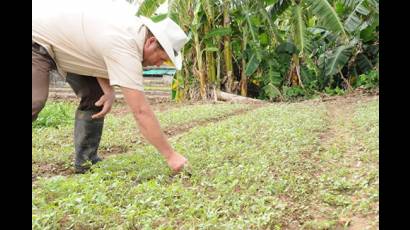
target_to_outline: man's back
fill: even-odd
[[[108,78],[107,66],[106,59],[117,49],[122,52],[126,51],[131,57],[137,60],[142,60],[142,46],[144,38],[144,33],[140,29],[142,24],[135,15],[137,9],[126,2],[120,1],[115,2],[106,0],[34,0],[32,11],[32,37],[34,41],[45,47],[56,61],[60,69],[64,72],[71,72],[84,75],[95,76]]]

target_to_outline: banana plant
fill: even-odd
[[[194,78],[192,69],[193,65],[193,61],[195,58],[194,53],[194,49],[192,40],[193,34],[191,31],[191,25],[194,15],[194,9],[193,7],[196,0],[168,0],[168,14],[167,16],[174,20],[188,35],[188,41],[186,45],[182,48],[181,53],[183,60],[182,70],[176,72],[174,78],[173,83],[174,99],[177,101],[182,101],[188,97],[189,93],[193,90],[190,82],[192,78]]]
[[[221,14],[216,14],[214,9],[219,7],[216,2],[208,0],[195,0],[189,1],[175,0],[171,2],[172,6],[169,11],[173,18],[178,18],[177,22],[180,24],[183,29],[187,31],[192,39],[183,47],[191,47],[189,55],[190,56],[189,60],[184,60],[184,66],[188,66],[190,74],[184,74],[185,82],[192,82],[192,77],[198,84],[192,88],[197,88],[199,91],[200,98],[206,99],[210,96],[209,92],[210,88],[217,89],[219,88],[220,67],[220,58],[218,54],[220,41],[222,36],[229,35],[229,30],[218,27]]]
[[[235,28],[232,37],[236,45],[233,50],[234,59],[236,60],[240,74],[239,88],[242,96],[247,96],[247,91],[248,83],[254,74],[256,75],[252,78],[258,78],[257,76],[265,76],[268,66],[261,66],[262,61],[268,58],[265,53],[269,53],[268,49],[272,49],[279,43],[283,41],[283,39],[274,25],[267,11],[266,7],[269,1],[238,0],[233,2],[232,19],[233,25]],[[255,74],[257,72],[260,74]]]
[[[204,22],[204,32],[205,36],[203,39],[203,43],[205,44],[205,48],[203,52],[205,52],[206,67],[207,73],[207,78],[208,82],[215,91],[220,89],[219,71],[217,71],[219,64],[220,66],[219,59],[219,45],[221,38],[218,28],[216,28],[217,21],[220,15],[216,15],[215,8],[219,7],[215,1],[207,0],[201,0],[202,7],[203,7],[206,18]],[[218,56],[215,59],[215,53]]]
[[[306,0],[302,1],[298,0],[278,1],[270,7],[269,12],[274,19],[279,19],[287,12],[292,12],[292,16],[290,21],[293,41],[298,48],[300,60],[294,54],[292,58],[291,69],[289,70],[288,81],[294,84],[303,86],[299,73],[300,66],[297,64],[304,62],[310,66],[314,63],[320,62],[319,68],[314,67],[316,74],[322,65],[326,66],[320,75],[327,78],[332,77],[337,74],[343,79],[345,79],[341,71],[344,66],[359,66],[363,69],[371,67],[370,62],[360,50],[363,45],[360,40],[354,43],[357,39],[357,34],[363,34],[363,36],[371,37],[372,33],[369,31],[374,31],[374,26],[370,28],[370,25],[378,25],[378,21],[374,22],[372,21],[378,13],[378,1],[374,0],[343,0],[331,1],[336,6],[332,6],[327,0]],[[323,29],[334,37],[326,45],[326,53],[320,56],[320,60],[315,61],[311,59],[313,57],[311,48],[312,44],[309,34],[312,28]],[[306,29],[306,26],[312,18],[315,22],[310,25],[310,29]],[[313,16],[309,16],[310,12]],[[354,61],[358,61],[359,65]]]
[[[347,34],[344,28],[343,22],[342,21],[338,15],[334,7],[332,7],[328,1],[329,0],[306,0],[306,7],[311,7],[314,14],[318,16],[319,21],[318,19],[319,26],[322,26],[327,29],[335,33],[340,34],[342,42],[346,44],[346,42],[347,44],[349,39]]]
[[[231,38],[229,35],[225,35],[223,39],[224,43],[224,51],[223,49],[224,55],[225,70],[226,76],[225,75],[226,80],[226,91],[230,94],[233,90],[234,79],[235,77],[233,72],[232,57]],[[223,27],[226,29],[230,29],[231,18],[230,17],[231,0],[223,0],[223,7],[222,5],[223,13]]]
[[[165,3],[166,0],[144,0],[140,5],[137,13],[138,17],[140,15],[148,17],[150,17],[154,14],[161,4]]]
[[[291,35],[292,40],[300,52],[292,54],[291,62],[290,67],[288,73],[286,77],[288,79],[284,82],[288,82],[290,85],[294,85],[303,87],[302,77],[301,76],[300,65],[304,58],[308,60],[309,56],[305,54],[311,52],[311,47],[306,27],[307,16],[304,12],[304,7],[307,6],[300,1],[290,0],[282,0],[284,1],[279,1],[270,7],[269,12],[272,18],[276,20],[279,16],[288,12],[292,13],[289,21],[290,25],[289,35]]]
[[[191,39],[183,49],[184,61],[184,69],[176,74],[182,94],[186,95],[191,90],[192,82],[197,83],[198,92],[203,99],[209,96],[209,88],[219,88],[223,82],[221,75],[225,77],[226,82],[225,87],[227,91],[235,91],[240,88],[241,94],[246,96],[248,83],[259,79],[261,90],[271,97],[278,94],[281,98],[279,89],[284,83],[303,87],[312,80],[307,78],[307,72],[318,77],[312,81],[339,76],[343,79],[348,78],[352,72],[362,72],[377,65],[378,49],[378,18],[378,0],[263,0],[259,1],[243,0],[221,0],[217,1],[205,0],[169,0],[170,10],[169,15],[174,18],[189,35]],[[296,47],[283,59],[278,51],[279,47],[286,47],[289,42]],[[234,66],[239,75],[234,76]]]
[[[364,73],[376,66],[378,53],[378,35],[375,30],[378,26],[378,2],[374,0],[343,0],[339,6],[346,14],[341,16],[344,18],[344,25],[348,34],[349,42],[346,44],[342,44],[331,50],[328,55],[324,55],[324,57],[329,59],[325,62],[328,63],[325,69],[325,75],[332,76],[338,73],[350,90],[351,88],[351,83],[359,74]]]

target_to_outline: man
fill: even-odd
[[[90,161],[93,165],[102,160],[96,155],[102,133],[104,117],[110,110],[114,99],[113,85],[119,86],[127,103],[131,110],[143,136],[164,156],[170,168],[177,173],[187,164],[187,159],[173,150],[162,131],[158,122],[143,93],[143,66],[160,65],[166,61],[171,61],[177,69],[181,68],[182,62],[180,50],[187,41],[187,36],[177,24],[168,18],[156,24],[147,18],[134,16],[137,10],[127,3],[101,0],[34,0],[33,4],[32,29],[32,122],[36,119],[46,102],[48,96],[49,78],[49,71],[54,68],[65,78],[81,101],[76,111],[74,133],[75,157],[75,172],[84,173],[88,168],[85,163]]]

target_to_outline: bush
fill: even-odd
[[[324,90],[326,94],[328,94],[332,96],[337,95],[343,95],[345,92],[346,91],[342,89],[337,86],[334,89],[330,87],[325,87],[325,90]]]
[[[294,98],[298,97],[302,97],[305,96],[306,92],[302,87],[298,86],[286,87],[288,86],[283,86],[283,94],[286,99]]]
[[[359,75],[358,79],[357,79],[355,87],[359,87],[361,86],[365,88],[366,89],[370,89],[378,86],[379,84],[379,72],[376,70],[372,70],[367,73],[368,74],[363,74]]]

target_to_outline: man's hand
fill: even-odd
[[[173,153],[167,158],[167,162],[170,168],[176,173],[180,172],[188,163],[187,159],[178,153],[176,152]]]
[[[113,92],[110,94],[105,94],[94,104],[99,107],[102,106],[103,106],[102,110],[98,113],[94,114],[92,117],[93,119],[100,118],[104,117],[110,111],[112,107],[112,105],[115,99],[115,93]]]
[[[97,77],[97,80],[104,94],[95,104],[98,107],[103,106],[102,110],[98,113],[94,114],[92,117],[93,119],[100,118],[104,117],[111,109],[113,103],[115,99],[115,93],[114,89],[111,85],[110,87],[109,81],[108,79],[100,78]]]

